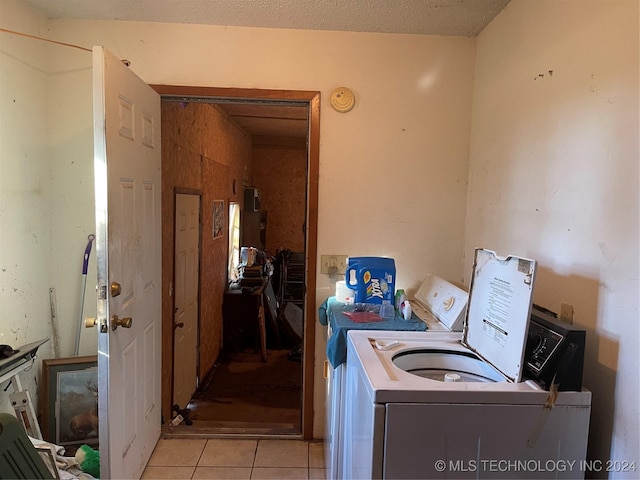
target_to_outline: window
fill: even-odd
[[[229,282],[233,282],[238,280],[239,251],[240,247],[240,207],[238,203],[230,202],[229,207],[229,242],[228,275]]]

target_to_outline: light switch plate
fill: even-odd
[[[320,264],[322,274],[339,274],[344,275],[346,271],[347,255],[321,255],[321,266]]]

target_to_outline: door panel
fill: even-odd
[[[98,340],[100,449],[101,459],[101,478],[139,478],[160,435],[161,311],[160,97],[112,54],[101,47],[93,47],[94,102],[94,159],[96,202],[96,253],[98,268],[98,321],[100,330]],[[131,318],[131,323],[114,328],[115,315],[121,319]],[[120,285],[120,291],[111,287],[116,283]]]
[[[175,282],[174,327],[174,363],[173,386],[173,404],[178,404],[182,409],[186,407],[197,387],[198,321],[199,264],[200,214],[200,199],[199,195],[176,194],[175,241]]]

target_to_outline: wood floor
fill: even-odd
[[[302,362],[290,360],[290,350],[268,350],[267,362],[262,361],[260,353],[250,348],[242,351],[224,355],[194,396],[187,408],[191,425],[181,424],[177,426],[164,425],[162,432],[164,437],[181,436],[215,437],[220,436],[295,436],[301,434],[302,376]]]

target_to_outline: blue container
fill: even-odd
[[[357,303],[369,303],[378,304],[387,303],[394,304],[395,288],[395,263],[393,259],[381,257],[349,257],[347,267],[345,273],[345,280],[347,287],[355,291],[354,300]]]

